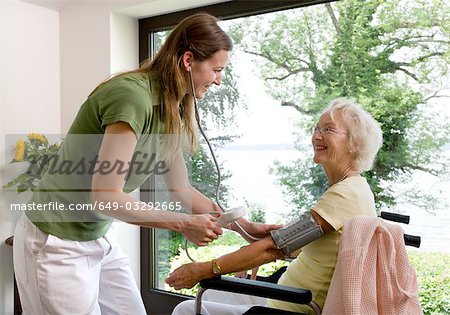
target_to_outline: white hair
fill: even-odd
[[[382,132],[379,123],[366,111],[353,101],[343,98],[338,98],[330,101],[330,106],[326,109],[334,119],[333,113],[340,111],[343,122],[347,126],[349,134],[349,149],[353,159],[356,170],[360,172],[367,171],[372,169],[375,157],[382,145]]]

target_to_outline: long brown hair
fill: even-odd
[[[164,133],[168,135],[173,134],[180,134],[186,131],[192,149],[196,147],[197,139],[196,139],[194,111],[194,101],[192,96],[188,94],[184,95],[186,88],[186,73],[181,64],[182,55],[187,51],[191,51],[196,61],[202,61],[211,57],[217,52],[221,50],[232,51],[232,42],[228,35],[219,27],[217,18],[207,13],[197,13],[184,19],[176,25],[156,54],[153,59],[146,59],[138,69],[119,74],[121,75],[132,74],[146,74],[156,78],[161,88],[161,97],[163,101],[163,111],[162,115],[165,128]],[[179,142],[174,146],[178,148]],[[182,116],[179,107],[181,107]]]

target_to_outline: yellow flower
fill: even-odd
[[[37,140],[44,143],[48,142],[47,138],[44,135],[35,133],[30,133],[28,134],[28,138],[31,142],[31,140]]]
[[[23,139],[19,139],[16,144],[14,151],[14,157],[15,161],[19,161],[17,162],[23,161],[25,153],[25,142]]]

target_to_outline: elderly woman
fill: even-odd
[[[307,288],[312,291],[314,301],[322,308],[324,304],[337,259],[340,235],[345,221],[357,215],[376,217],[374,197],[366,180],[360,173],[371,169],[374,159],[382,143],[382,132],[374,118],[355,103],[345,99],[335,99],[322,114],[314,129],[311,140],[314,153],[313,161],[322,166],[328,179],[329,187],[308,212],[298,219],[317,232],[313,240],[305,240],[304,236],[298,235],[301,252],[290,264],[277,283],[293,287]],[[283,242],[283,228],[272,232],[271,236],[251,244],[237,251],[220,257],[212,261],[186,264],[172,272],[165,282],[176,289],[193,287],[200,280],[222,274],[245,270],[285,257],[287,253],[291,252],[296,248],[287,248]],[[217,293],[220,297],[220,303],[204,301],[202,314],[241,314],[256,303],[276,308],[314,314],[308,306],[279,301],[249,298],[247,303],[244,296],[228,293]],[[193,301],[186,301],[176,307],[173,314],[194,314]]]

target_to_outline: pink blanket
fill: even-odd
[[[403,238],[403,231],[400,226],[388,223],[382,219],[365,217],[356,217],[345,223],[340,241],[340,245],[337,263],[324,306],[323,315],[333,315],[340,314],[351,315],[362,314],[373,315],[377,314],[388,315],[408,315],[423,314],[418,297],[418,291],[415,271],[409,262]]]

